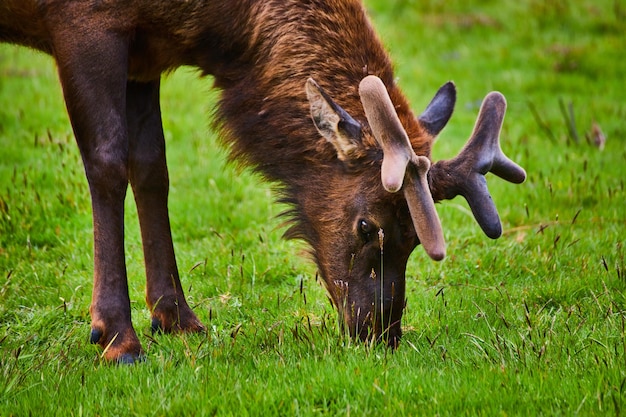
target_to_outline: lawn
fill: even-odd
[[[126,204],[126,254],[134,322],[148,359],[137,366],[113,366],[101,359],[101,349],[89,344],[92,261],[92,226],[87,185],[65,110],[52,59],[41,54],[9,45],[0,45],[0,415],[142,415],[626,415],[626,102],[623,95],[626,84],[626,6],[617,0],[549,2],[535,0],[468,2],[460,1],[368,0],[367,8],[396,65],[398,80],[418,113],[441,84],[454,79],[458,90],[457,110],[435,146],[434,160],[455,156],[469,135],[482,97],[493,89],[506,95],[509,107],[501,136],[503,151],[527,170],[528,180],[519,187],[489,176],[489,185],[503,222],[504,236],[494,242],[483,235],[462,198],[437,205],[447,242],[448,258],[435,264],[418,248],[409,260],[403,343],[397,351],[354,342],[341,335],[334,313],[302,243],[282,240],[280,213],[286,208],[274,202],[271,185],[226,163],[208,119],[216,97],[209,79],[200,79],[194,69],[183,68],[163,79],[162,104],[171,180],[170,209],[179,268],[191,305],[209,330],[203,335],[151,336],[138,224],[131,195]],[[598,127],[607,141],[602,149],[596,143]]]

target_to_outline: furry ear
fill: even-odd
[[[343,161],[349,160],[358,154],[361,146],[361,125],[355,120],[343,109],[332,100],[313,79],[309,78],[306,83],[306,92],[310,106],[311,116],[316,127],[320,134],[329,142],[334,145],[339,159]]]

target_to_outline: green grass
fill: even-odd
[[[141,245],[131,197],[127,205],[127,254],[134,323],[147,353],[147,362],[131,367],[110,366],[100,359],[100,351],[88,343],[92,263],[91,218],[87,186],[62,101],[53,63],[48,57],[12,46],[0,45],[0,415],[451,415],[624,415],[626,411],[626,190],[626,103],[622,97],[626,78],[626,7],[616,0],[559,3],[530,0],[507,2],[367,1],[375,24],[396,62],[399,81],[419,113],[439,85],[452,78],[458,86],[457,111],[436,145],[435,159],[453,157],[469,135],[481,99],[490,89],[502,90],[510,103],[501,138],[505,152],[528,170],[528,182],[518,187],[490,177],[489,184],[503,221],[505,236],[494,242],[483,236],[461,199],[438,205],[448,244],[448,259],[434,264],[418,248],[408,265],[408,304],[403,323],[406,337],[396,354],[378,346],[366,346],[341,338],[333,311],[300,244],[281,241],[280,206],[273,203],[269,185],[226,164],[207,120],[214,99],[209,80],[198,80],[196,72],[183,68],[164,80],[162,101],[172,187],[170,205],[178,262],[190,302],[209,330],[206,335],[151,337],[149,313],[143,301],[145,285]],[[585,136],[595,121],[608,138],[603,152],[587,142]],[[570,138],[560,103],[573,108],[580,141]]]

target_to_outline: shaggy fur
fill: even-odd
[[[360,0],[1,0],[0,5],[0,40],[38,49],[55,57],[70,117],[90,187],[94,220],[94,280],[91,341],[107,348],[106,358],[134,362],[143,352],[131,323],[124,255],[123,204],[129,182],[137,204],[146,264],[147,284],[146,299],[152,313],[154,331],[196,331],[204,328],[185,301],[175,261],[167,210],[168,178],[159,103],[159,81],[162,74],[188,64],[211,76],[221,93],[213,121],[234,161],[250,167],[277,184],[280,199],[293,207],[286,213],[292,223],[285,236],[306,240],[331,298],[352,336],[363,338],[380,337],[395,347],[401,335],[400,322],[405,302],[405,268],[410,253],[419,243],[403,193],[385,191],[380,179],[383,154],[373,136],[359,97],[359,82],[370,74],[381,79],[415,154],[430,159],[432,142],[450,117],[456,96],[452,83],[443,87],[420,118],[416,118],[396,84],[390,61],[373,29]],[[464,189],[463,179],[454,174],[469,169],[462,161],[434,164],[427,179],[434,198],[451,198]],[[500,113],[485,118],[485,133],[498,132],[504,107]],[[312,109],[331,109],[329,122],[312,116]],[[472,154],[472,149],[462,159],[482,162],[490,169],[489,160]],[[324,100],[313,104],[305,91],[305,84],[320,91],[311,95]],[[321,126],[332,127],[326,132],[317,131]]]

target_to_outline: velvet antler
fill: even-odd
[[[467,201],[479,225],[487,236],[494,239],[499,237],[502,233],[502,228],[499,216],[487,187],[485,175],[490,172],[512,183],[521,183],[525,181],[526,173],[522,168],[512,161],[502,152],[499,141],[499,136],[506,109],[506,100],[500,92],[491,92],[484,98],[472,135],[460,153],[454,159],[439,161],[433,165],[429,173],[429,178],[433,195],[436,200],[451,199],[458,195],[462,195]]]
[[[445,243],[441,226],[427,180],[427,174],[430,167],[430,160],[423,156],[417,156],[412,148],[407,135],[399,119],[383,82],[377,76],[369,76],[360,81],[359,92],[366,116],[375,138],[383,150],[383,159],[381,171],[381,178],[384,188],[391,193],[402,189],[404,193],[418,237],[425,250],[432,259],[441,261],[445,256]]]

